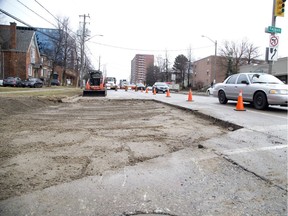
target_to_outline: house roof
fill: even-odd
[[[21,27],[16,27],[16,50],[20,52],[27,52],[28,49],[33,39],[35,34],[35,30],[29,29],[26,30]],[[10,41],[10,26],[8,26],[0,25],[0,39],[2,50],[11,50],[9,49]]]

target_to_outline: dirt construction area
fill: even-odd
[[[57,185],[90,176],[101,176],[106,170],[114,170],[133,165],[151,159],[163,156],[172,152],[187,148],[202,148],[201,142],[228,132],[227,128],[215,125],[208,119],[199,118],[188,111],[183,110],[150,100],[110,100],[106,98],[78,98],[61,100],[56,98],[30,97],[0,99],[0,123],[1,127],[0,134],[0,182],[1,200]]]

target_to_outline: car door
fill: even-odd
[[[239,74],[235,74],[231,76],[230,77],[226,82],[224,86],[224,91],[226,95],[226,98],[229,99],[233,99],[235,98],[235,94],[236,90],[235,91],[236,86],[236,82],[238,75]]]
[[[239,74],[239,75],[236,82],[235,89],[235,93],[234,91],[233,96],[236,100],[237,99],[241,90],[242,90],[242,96],[244,100],[248,99],[249,93],[249,87],[250,87],[248,78],[246,74]]]

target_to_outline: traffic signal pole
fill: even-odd
[[[273,1],[272,18],[271,26],[274,27],[276,26],[276,22],[275,9],[275,0],[271,0]],[[269,61],[269,65],[268,74],[272,74],[273,62],[274,61]],[[275,35],[274,31],[273,33],[272,31],[271,35]],[[269,53],[270,52],[269,48],[268,47],[268,51]],[[268,53],[267,54],[269,55]]]
[[[271,37],[275,36],[275,33],[281,33],[281,29],[280,29],[276,27],[276,17],[284,17],[285,9],[285,4],[286,0],[273,0],[272,18],[272,22],[271,24],[273,31],[272,29],[272,33],[270,30],[271,36]],[[271,60],[268,56],[269,66],[268,74],[272,74],[272,70],[273,62],[272,57]],[[277,47],[274,47],[274,54],[278,53],[278,39],[277,38],[277,43],[273,45]],[[267,55],[269,56],[269,52],[273,51],[273,48],[272,51],[270,47],[268,49]],[[279,31],[280,32],[275,31],[278,29]],[[269,47],[271,43],[271,40],[269,45]],[[277,61],[277,58],[276,59]]]

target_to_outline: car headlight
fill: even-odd
[[[287,95],[288,93],[288,91],[285,89],[272,89],[268,92],[271,94],[276,94]]]

